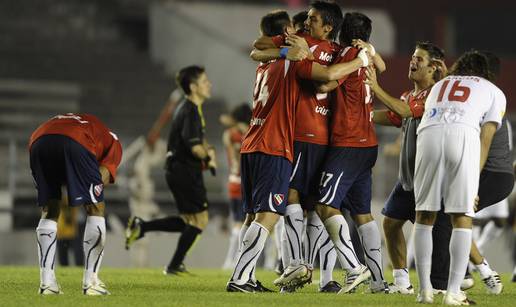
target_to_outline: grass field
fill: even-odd
[[[105,297],[84,297],[81,288],[82,268],[58,268],[57,273],[64,295],[43,297],[37,294],[39,279],[38,267],[0,267],[0,306],[69,306],[73,307],[98,305],[108,306],[254,306],[414,306],[415,296],[409,296],[378,294],[362,294],[362,288],[355,294],[341,295],[317,293],[317,284],[309,285],[296,294],[281,294],[277,293],[255,294],[227,293],[224,288],[230,272],[212,269],[195,269],[191,271],[197,276],[180,277],[164,276],[159,269],[104,269],[99,276],[107,285],[112,295]],[[475,287],[469,291],[469,297],[482,306],[516,306],[516,283],[510,283],[508,274],[504,274],[502,278],[505,286],[504,293],[498,297],[485,294],[483,286],[477,278]],[[272,281],[276,276],[273,272],[258,271],[257,277],[267,286],[272,287]],[[436,303],[441,303],[441,297],[437,296]],[[411,280],[416,281],[414,272]],[[314,277],[319,275],[315,272]]]

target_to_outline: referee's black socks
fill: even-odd
[[[202,230],[192,225],[186,224],[179,239],[176,251],[167,269],[173,269],[179,267],[183,262],[186,254],[193,245],[198,237],[202,232]]]
[[[164,218],[153,220],[147,222],[143,222],[140,226],[142,235],[146,232],[153,231],[176,232],[180,232],[184,230],[186,225],[182,218],[177,216],[172,216]]]

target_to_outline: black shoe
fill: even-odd
[[[253,293],[257,292],[257,285],[249,281],[243,285],[239,285],[232,281],[231,281],[227,283],[226,290],[228,292],[236,292],[249,293]]]
[[[512,276],[512,280],[510,281],[515,282],[516,282],[516,274],[513,274]]]
[[[178,266],[173,268],[166,266],[163,272],[164,275],[176,275],[180,276],[187,275],[194,276],[194,274],[188,271],[183,263]]]
[[[319,289],[319,292],[324,293],[338,293],[342,288],[342,287],[338,282],[334,281],[330,281],[324,286]]]
[[[279,276],[281,276],[283,274],[284,270],[283,263],[281,258],[280,258],[278,259],[277,260],[276,265],[274,269],[274,272]]]
[[[261,282],[257,280],[255,283],[255,288],[256,292],[276,292],[263,286]],[[252,283],[252,281],[248,281],[248,283]]]

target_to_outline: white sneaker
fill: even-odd
[[[417,296],[416,301],[417,303],[428,304],[433,304],[434,301],[433,296],[433,290],[420,290],[420,291]]]
[[[465,277],[461,283],[460,289],[463,291],[470,289],[474,286],[475,283],[473,278],[472,275],[469,274],[465,276]]]
[[[493,294],[497,295],[501,293],[503,290],[503,285],[501,281],[500,277],[498,273],[494,271],[493,270],[491,274],[488,278],[482,279],[486,287],[486,289],[489,294]]]
[[[274,285],[281,287],[286,286],[301,286],[308,282],[310,282],[311,278],[311,272],[308,267],[304,263],[299,265],[290,265],[286,268],[281,276],[274,281]]]
[[[403,286],[399,286],[394,283],[390,283],[392,284],[389,284],[389,292],[392,293],[396,293],[404,295],[412,295],[415,293],[414,290],[413,286],[409,284],[409,286],[407,287]]]
[[[110,293],[106,288],[101,286],[98,284],[92,284],[85,286],[83,284],[83,294],[86,295],[93,296],[110,295]]]
[[[359,285],[368,280],[371,276],[371,274],[369,270],[365,265],[361,265],[361,267],[356,271],[358,272],[352,272],[348,271],[346,275],[344,285],[342,289],[338,292],[340,294],[345,293],[349,293],[355,290]]]
[[[58,284],[56,284],[58,283],[50,285],[40,284],[39,290],[39,294],[44,295],[58,295],[63,294]]]
[[[460,293],[454,293],[448,292],[444,295],[443,300],[443,304],[448,305],[475,305],[476,303],[468,299],[465,293],[461,291]]]

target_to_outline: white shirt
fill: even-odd
[[[419,134],[424,129],[431,126],[441,125],[458,124],[469,126],[480,132],[480,127],[487,122],[496,122],[499,129],[506,106],[506,100],[505,96],[501,90],[488,80],[475,76],[448,76],[433,86],[425,104],[425,111],[417,132]]]

